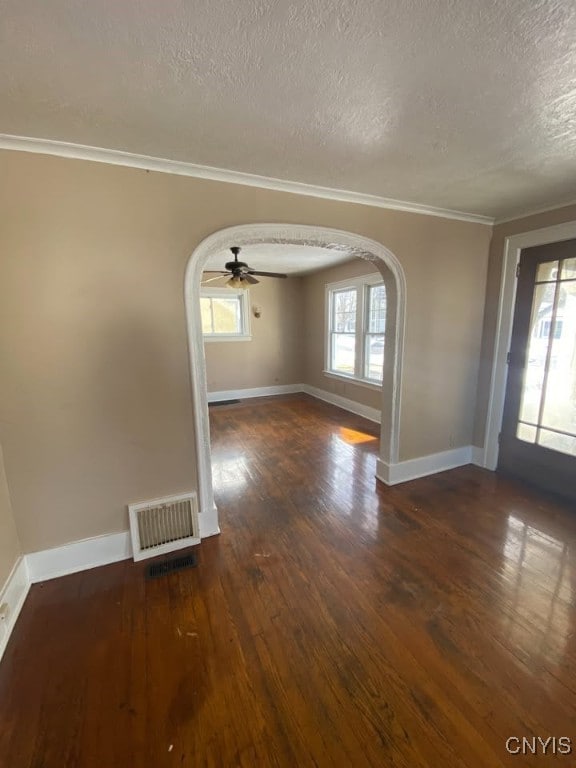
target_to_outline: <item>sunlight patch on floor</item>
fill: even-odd
[[[377,437],[360,431],[344,427],[340,427],[339,432],[341,439],[350,444],[355,444],[364,443],[377,440]]]

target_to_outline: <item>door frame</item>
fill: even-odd
[[[481,464],[487,469],[495,470],[498,464],[499,444],[499,435],[501,431],[508,372],[507,357],[510,347],[516,296],[516,271],[522,249],[576,238],[576,220],[561,224],[508,236],[505,240],[503,256],[492,368],[486,422],[485,440]]]
[[[234,245],[243,246],[258,243],[276,243],[331,247],[341,252],[346,251],[352,256],[372,261],[382,274],[387,293],[387,327],[394,330],[385,337],[385,356],[394,363],[386,367],[382,387],[381,430],[379,468],[397,463],[399,456],[402,368],[404,342],[406,295],[406,281],[403,269],[397,257],[381,243],[360,235],[340,230],[318,226],[264,223],[234,226],[220,230],[208,236],[196,247],[187,264],[184,285],[184,296],[187,324],[193,412],[195,429],[196,465],[200,518],[200,536],[204,537],[219,533],[218,514],[214,501],[211,466],[210,437],[205,355],[201,324],[200,293],[202,273],[208,258]]]

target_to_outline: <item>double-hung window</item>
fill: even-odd
[[[352,280],[326,285],[327,326],[328,330],[326,345],[326,373],[368,383],[378,384],[382,382],[383,374],[386,316],[386,294],[385,287],[379,275],[366,275]]]
[[[234,290],[227,288],[207,288],[201,290],[201,296],[200,300],[203,336],[205,341],[223,341],[250,340],[249,315],[249,307],[248,290]]]

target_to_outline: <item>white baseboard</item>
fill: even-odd
[[[30,553],[25,556],[29,580],[31,584],[132,558],[132,548],[129,530],[123,532],[99,536],[73,542],[54,548]],[[202,510],[199,516],[200,536],[203,539],[220,533],[216,508],[206,511]]]
[[[31,583],[35,583],[85,570],[130,558],[132,553],[129,531],[105,535],[69,543],[59,547],[31,553],[26,556],[29,574]]]
[[[370,407],[349,399],[303,383],[299,390],[316,398],[322,400],[374,422],[380,423],[381,419],[381,412],[377,409]]]
[[[236,399],[243,399],[295,393],[302,391],[302,384],[288,384],[286,385],[281,385],[233,390],[209,392],[207,396],[210,403]]]
[[[218,523],[218,513],[217,508],[215,505],[210,509],[204,509],[200,510],[199,519],[199,531],[201,540],[205,538],[220,534],[220,529]]]
[[[4,586],[0,591],[0,605],[7,604],[8,607],[5,619],[0,619],[0,661],[27,595],[31,584],[28,572],[26,557],[22,556],[16,562],[13,569]]]
[[[376,477],[388,485],[394,485],[465,465],[472,462],[473,450],[471,446],[467,446],[393,464],[388,464],[379,459],[377,463]]]
[[[472,450],[471,463],[475,465],[480,467],[485,468],[484,455],[484,449],[476,446],[472,446]]]

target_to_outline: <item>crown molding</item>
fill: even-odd
[[[158,172],[204,179],[308,196],[381,208],[493,226],[494,221],[491,217],[386,198],[358,192],[336,189],[252,174],[143,155],[117,150],[107,149],[51,140],[0,134],[0,149],[50,155],[72,159],[85,160]]]
[[[539,208],[537,209],[532,209],[526,212],[503,218],[496,218],[493,222],[494,226],[513,222],[541,214],[563,209],[564,208],[576,205],[576,199],[571,199],[571,200],[558,204]]]

